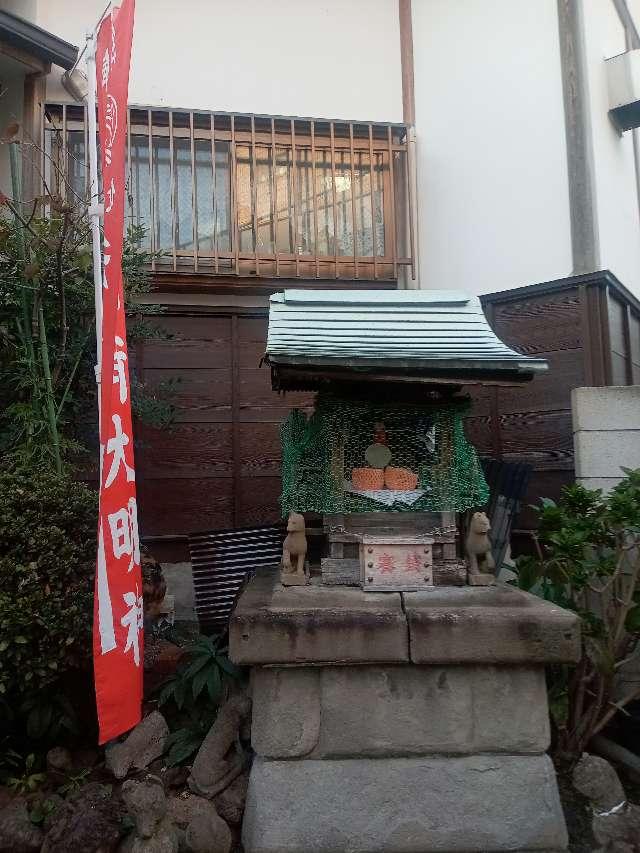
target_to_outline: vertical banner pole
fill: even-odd
[[[96,299],[96,317],[98,356],[96,370],[100,399],[100,489],[93,633],[94,670],[100,744],[105,743],[135,726],[141,720],[143,672],[143,604],[138,525],[126,322],[122,267],[126,190],[125,179],[128,89],[135,0],[124,0],[103,19],[88,45],[89,95],[87,99],[91,174],[91,222]],[[99,205],[95,108],[97,104],[104,203]],[[103,243],[100,247],[100,215],[103,219]]]
[[[95,33],[87,34],[86,64],[88,85],[86,100],[88,131],[90,185],[90,203],[88,211],[91,225],[96,325],[96,361],[95,370],[98,387],[98,406],[100,406],[100,397],[102,342],[102,266],[100,232],[100,219],[103,215],[104,207],[99,201],[96,107],[96,71],[95,54],[96,50]]]

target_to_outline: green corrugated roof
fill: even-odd
[[[473,371],[475,375],[504,373],[524,379],[547,370],[545,359],[527,357],[511,349],[497,337],[490,327],[477,297],[454,291],[305,290],[293,289],[271,295],[266,357],[273,364],[363,367],[402,367],[425,374],[431,369],[441,374],[446,371]]]

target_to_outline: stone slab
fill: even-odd
[[[521,590],[498,584],[492,587],[440,588],[435,586],[432,590],[402,594],[409,628],[411,662],[425,664],[483,663],[492,664],[535,664],[576,662],[580,655],[579,619],[576,615]]]
[[[251,771],[242,838],[246,853],[336,853],[343,850],[358,853],[422,853],[428,851],[485,851],[562,850],[568,844],[553,767],[548,756],[474,756],[459,758],[421,758],[334,760],[266,761],[257,757]]]
[[[634,428],[640,429],[640,386],[587,387],[576,388],[571,391],[572,405],[573,427],[574,431],[587,430],[626,430]]]
[[[317,667],[254,667],[251,671],[251,690],[252,702],[251,741],[253,749],[261,755],[283,758],[301,757],[310,754],[317,746],[320,734],[321,696],[321,673],[323,668]]]
[[[603,478],[624,477],[622,466],[633,469],[640,468],[640,422],[636,421],[625,430],[583,431],[574,432],[574,444],[576,473],[578,477]]]
[[[620,470],[620,476],[614,477],[576,477],[576,482],[588,489],[601,489],[605,494],[609,492],[620,482],[623,477],[623,472]]]
[[[496,576],[492,573],[475,573],[469,572],[467,578],[468,584],[471,586],[493,586],[496,582]]]
[[[296,758],[396,757],[434,754],[525,753],[539,754],[547,749],[550,740],[544,667],[439,666],[380,665],[376,666],[284,667],[253,668],[251,678],[253,704],[252,745],[258,755],[271,759]]]
[[[230,657],[235,663],[244,665],[326,663],[408,662],[408,634],[400,593],[365,593],[359,588],[312,585],[284,589],[273,575],[260,575],[252,579],[241,596],[230,620]]]

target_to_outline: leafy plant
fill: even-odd
[[[196,754],[215,720],[216,713],[214,709],[201,709],[198,714],[190,714],[185,724],[170,734],[165,744],[167,766],[171,767],[185,764]]]
[[[551,670],[550,707],[558,733],[560,751],[570,756],[579,756],[592,737],[604,728],[616,712],[640,696],[639,687],[617,701],[613,699],[616,676],[634,653],[640,637],[640,470],[623,469],[625,477],[608,495],[576,485],[565,488],[559,504],[545,498],[537,509],[539,526],[536,538],[537,555],[517,559],[518,585],[579,614],[582,624],[582,655],[577,667],[562,667]]]
[[[92,771],[91,768],[86,768],[77,773],[69,774],[65,783],[58,788],[58,793],[64,797],[71,793],[74,793],[81,788]]]
[[[67,477],[46,471],[38,472],[0,472],[0,540],[3,544],[0,554],[0,713],[9,731],[31,741],[52,738],[73,728],[75,719],[74,703],[68,693],[68,678],[73,674],[90,668],[94,562],[96,534],[97,494]]]
[[[55,812],[58,807],[58,803],[54,800],[48,798],[37,804],[29,813],[30,821],[36,825],[41,825]]]
[[[227,698],[232,684],[242,678],[242,672],[228,660],[228,649],[224,636],[209,637],[202,635],[185,646],[186,656],[185,662],[180,665],[173,676],[162,686],[159,695],[159,704],[167,713],[172,730],[167,742],[167,762],[169,766],[183,764],[196,753],[214,721],[220,704]]]
[[[93,266],[87,200],[75,194],[62,170],[53,168],[55,186],[45,185],[45,194],[35,199],[23,199],[21,185],[21,144],[14,140],[9,143],[12,179],[12,199],[0,192],[0,382],[3,392],[0,416],[0,449],[6,465],[48,467],[60,472],[85,449],[81,428],[89,411],[91,424],[96,420],[94,297]],[[147,269],[153,255],[143,248],[145,229],[136,226],[129,228],[124,241],[122,265],[127,311],[134,310],[137,318],[132,324],[136,338],[158,334],[144,319],[144,315],[161,311],[160,306],[140,304],[137,298],[151,289]]]
[[[14,793],[18,795],[32,793],[38,789],[46,780],[46,774],[44,773],[35,771],[36,763],[36,754],[30,753],[26,758],[24,764],[24,772],[18,776],[10,777],[7,782],[7,786]]]

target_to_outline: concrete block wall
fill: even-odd
[[[601,488],[606,491],[616,485],[624,475],[621,468],[640,468],[640,385],[633,386],[587,387],[577,388],[572,391],[572,408],[576,480],[587,488]]]

